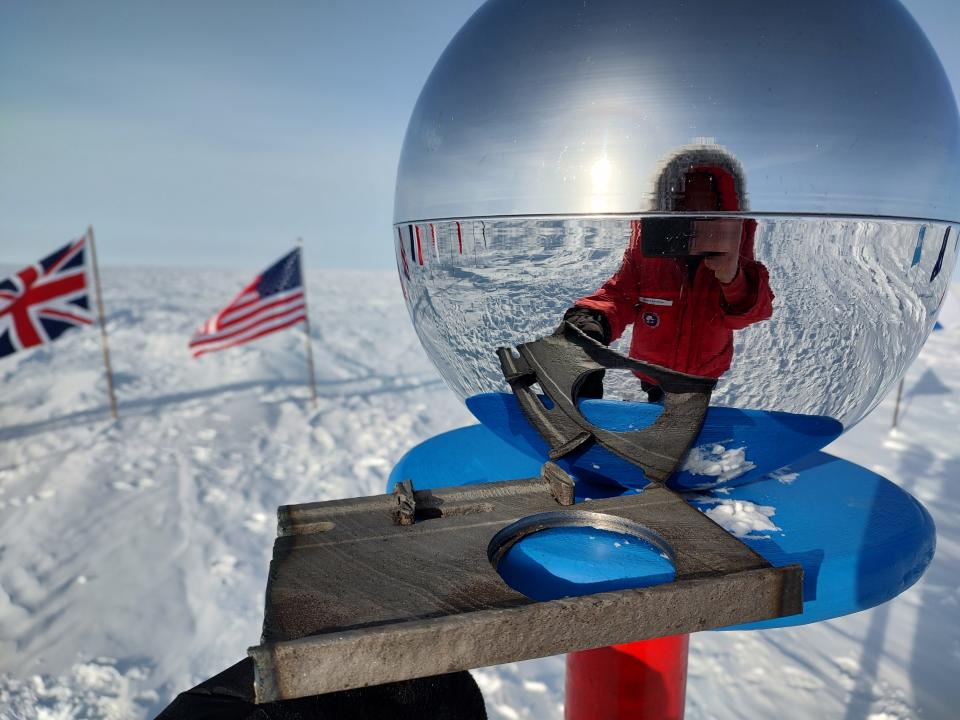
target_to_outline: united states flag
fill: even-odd
[[[0,357],[55,340],[70,328],[90,324],[93,319],[90,309],[86,281],[85,251],[86,236],[67,245],[44,258],[37,264],[26,267],[15,275],[0,281]]]
[[[206,353],[242,344],[306,320],[306,312],[301,269],[301,256],[299,247],[279,260],[260,275],[223,309],[199,327],[189,344],[195,358]]]

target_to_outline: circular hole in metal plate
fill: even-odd
[[[672,581],[675,576],[674,554],[668,543],[657,533],[641,525],[616,516],[584,511],[557,511],[528,516],[499,531],[488,545],[488,557],[504,581],[513,589],[534,600],[540,601],[621,589],[644,587]]]

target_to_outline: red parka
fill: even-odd
[[[644,257],[641,252],[640,221],[632,221],[631,240],[619,270],[594,293],[576,301],[575,305],[601,311],[609,323],[612,341],[620,337],[628,324],[634,324],[629,356],[688,374],[718,377],[730,367],[733,354],[733,331],[771,317],[773,298],[766,267],[754,259],[755,220],[747,219],[744,223],[740,248],[739,271],[730,285],[721,286],[713,271],[700,261],[691,279],[687,258]]]

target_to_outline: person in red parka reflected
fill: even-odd
[[[695,219],[675,215],[634,220],[631,224],[631,238],[619,270],[595,292],[576,301],[563,318],[605,345],[619,338],[629,324],[634,324],[629,356],[684,373],[717,378],[729,368],[733,357],[733,332],[771,317],[773,298],[766,267],[754,258],[755,220],[742,218],[704,217],[720,211],[747,211],[743,172],[738,161],[719,146],[702,146],[682,150],[667,161],[656,182],[657,211],[698,213]],[[602,397],[602,374],[598,373],[582,386],[580,397]],[[661,400],[663,392],[650,379],[638,374],[652,403]]]

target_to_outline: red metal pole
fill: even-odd
[[[682,720],[684,713],[689,636],[684,634],[670,637],[571,653],[567,657],[565,720]]]

